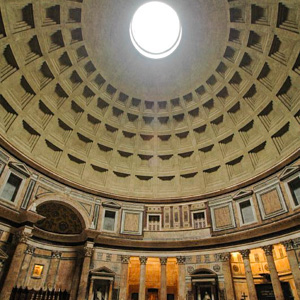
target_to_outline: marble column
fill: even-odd
[[[113,292],[113,288],[114,282],[112,279],[109,283],[108,299],[108,300],[112,300]]]
[[[51,256],[51,260],[47,277],[46,282],[45,284],[47,289],[51,290],[55,289],[55,281],[59,265],[61,256],[61,252],[57,251],[53,251]]]
[[[83,260],[81,252],[78,252],[75,264],[75,269],[74,274],[72,280],[72,285],[70,295],[70,300],[76,300],[77,298],[78,287],[80,279],[80,275],[82,264],[82,260]]]
[[[86,298],[87,291],[88,279],[91,261],[92,253],[93,255],[93,244],[88,242],[84,248],[84,256],[81,274],[80,279],[78,294],[77,300],[85,300]]]
[[[160,300],[167,300],[167,273],[166,271],[167,259],[166,257],[162,257],[161,259],[160,257],[161,269],[161,273],[160,290]]]
[[[246,249],[248,250],[244,250],[240,251],[241,254],[243,258],[243,263],[244,263],[246,279],[248,288],[249,296],[249,300],[258,300],[254,282],[253,276],[252,272],[249,258],[250,252],[250,250]]]
[[[180,257],[176,257],[178,266],[178,300],[185,300],[186,298],[186,293],[185,274],[185,265],[186,257],[184,256],[178,256]]]
[[[10,299],[10,296],[13,288],[17,283],[18,276],[25,256],[25,252],[27,248],[27,243],[32,234],[31,233],[32,230],[28,228],[25,228],[15,234],[15,241],[17,245],[14,254],[7,274],[1,291],[0,298],[1,299]]]
[[[119,299],[122,300],[127,300],[128,284],[128,265],[130,260],[130,256],[121,255],[121,265],[120,284],[120,290]]]
[[[140,257],[139,256],[140,264],[140,273],[139,290],[139,300],[145,300],[146,292],[146,266],[147,260],[148,258],[144,256]]]
[[[94,281],[92,278],[90,281],[89,291],[88,300],[93,300],[94,298],[94,293],[93,289],[94,285]]]
[[[231,265],[230,260],[231,254],[229,253],[220,253],[216,255],[217,261],[223,262],[222,263],[222,267],[224,279],[225,289],[227,299],[231,299],[233,300],[237,299],[235,297],[234,288],[231,270]]]
[[[277,271],[273,256],[273,245],[269,245],[262,247],[265,253],[271,278],[272,285],[276,300],[284,300],[284,297],[281,285]]]
[[[297,293],[300,299],[300,274],[299,265],[297,257],[295,250],[295,245],[293,240],[289,240],[282,243],[284,246],[286,250],[287,256],[292,274],[294,280]]]
[[[29,266],[32,258],[32,256],[35,250],[35,247],[28,245],[26,250],[25,252],[25,256],[22,264],[17,282],[17,286],[20,287],[25,287],[26,276],[28,271]]]

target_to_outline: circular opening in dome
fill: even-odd
[[[154,1],[143,4],[143,5],[138,8],[134,15],[130,25],[130,34],[131,40],[135,48],[143,55],[149,58],[158,59],[166,57],[173,53],[178,46],[180,42],[182,34],[182,29],[179,18],[175,10],[165,3]]]

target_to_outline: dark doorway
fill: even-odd
[[[173,294],[167,294],[167,300],[174,300],[175,299],[175,295]]]
[[[258,299],[259,300],[276,300],[271,282],[267,284],[261,284],[255,285],[257,293]],[[281,282],[282,289],[284,294],[284,299],[287,300],[293,300],[294,298],[291,291],[290,286],[288,282]]]

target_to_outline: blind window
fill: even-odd
[[[103,225],[103,229],[109,231],[114,231],[115,227],[115,219],[116,213],[113,211],[105,211],[104,221]]]
[[[245,224],[253,222],[255,220],[254,217],[252,208],[250,200],[246,200],[248,201],[244,201],[239,204],[240,205],[240,209],[243,223]]]
[[[300,205],[300,178],[298,177],[288,183],[293,199],[295,206],[296,206]]]
[[[9,201],[14,202],[15,199],[19,189],[22,182],[22,179],[15,175],[16,174],[11,173],[6,183],[2,192],[1,197],[2,198]]]

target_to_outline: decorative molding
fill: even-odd
[[[220,265],[216,264],[213,266],[213,270],[216,272],[219,272],[221,268]]]
[[[86,246],[84,248],[84,256],[87,257],[91,257],[93,255],[94,249],[90,247]]]
[[[139,258],[141,266],[142,265],[146,265],[148,258],[149,257],[142,256],[140,257]]]
[[[244,249],[246,250],[241,250],[239,251],[242,256],[243,259],[249,259],[250,251],[249,249]]]
[[[219,253],[215,254],[215,260],[218,262],[227,262],[229,261],[231,256],[229,252],[225,252],[223,253]]]
[[[28,185],[22,202],[21,207],[23,209],[27,209],[29,201],[30,201],[34,188],[36,184],[36,180],[32,179],[31,179]]]
[[[263,246],[262,249],[263,249],[266,256],[273,256],[273,245],[266,245],[268,246]]]
[[[281,243],[285,248],[286,251],[294,250],[294,241],[292,240],[289,240],[285,241],[281,242]]]
[[[53,251],[51,255],[52,259],[60,259],[62,254],[62,252],[57,251]]]
[[[13,162],[9,162],[8,166],[20,173],[26,177],[30,177],[31,173],[27,167],[27,166],[21,163]]]
[[[120,209],[121,207],[120,205],[114,202],[103,202],[102,205],[103,207],[107,207],[116,209]]]
[[[233,196],[234,201],[235,200],[236,200],[246,197],[250,196],[254,193],[253,192],[252,190],[242,190],[238,192]]]
[[[25,249],[25,254],[33,255],[34,251],[35,251],[35,247],[31,245],[28,245],[26,251]]]
[[[130,261],[130,256],[125,255],[121,255],[121,263],[124,264],[128,264]]]
[[[281,181],[286,179],[296,173],[300,171],[300,166],[289,166],[287,167],[283,170],[279,176],[279,178]]]
[[[262,219],[264,220],[269,219],[274,217],[285,213],[288,212],[288,209],[285,201],[278,181],[276,181],[276,182],[269,185],[266,185],[261,188],[260,189],[255,191],[256,199],[257,197],[258,204],[261,214]],[[277,191],[278,199],[280,203],[281,209],[276,211],[269,214],[266,213],[263,202],[261,196],[268,193],[272,191],[272,190],[276,190]]]
[[[160,264],[162,265],[166,265],[167,263],[168,258],[166,257],[160,257]]]
[[[182,265],[185,264],[186,260],[186,257],[184,256],[178,256],[176,257],[177,263],[178,265]]]
[[[27,244],[28,240],[32,235],[32,233],[30,232],[18,231],[14,236],[14,240],[15,244],[19,244],[22,243]]]

